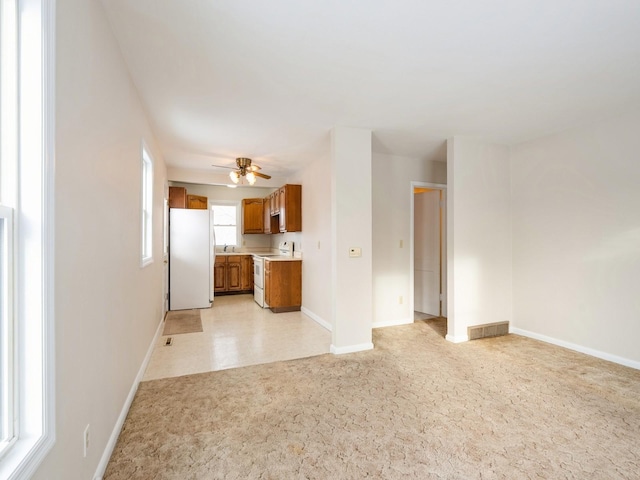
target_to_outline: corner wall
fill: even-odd
[[[559,343],[568,343],[570,347],[640,368],[640,299],[637,286],[640,275],[640,164],[638,157],[640,150],[640,110],[624,116],[519,145],[513,148],[511,154],[514,296],[514,324],[517,333],[523,333]]]
[[[95,0],[67,0],[57,2],[56,89],[55,242],[56,404],[56,443],[35,474],[33,479],[92,479],[150,346],[163,315],[163,248],[162,241],[163,203],[167,183],[165,167],[144,112],[100,3]],[[143,139],[154,159],[153,264],[140,269],[141,235],[141,146]],[[83,458],[83,431],[88,423],[90,427],[90,446],[87,458]]]

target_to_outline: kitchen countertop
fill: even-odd
[[[262,257],[271,261],[300,261],[303,259],[299,256],[288,256],[278,255],[273,252],[249,252],[246,251],[242,252],[216,252],[215,255],[218,256],[226,256],[245,255],[249,255]]]

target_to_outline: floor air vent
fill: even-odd
[[[171,346],[172,344],[172,337],[168,337],[166,340],[164,345],[167,346]]]
[[[509,322],[498,322],[489,324],[473,326],[468,328],[468,332],[469,340],[472,340],[490,337],[505,335],[509,333]]]

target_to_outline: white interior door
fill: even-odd
[[[440,190],[429,190],[414,194],[414,310],[431,315],[440,315]]]

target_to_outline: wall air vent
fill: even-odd
[[[509,333],[509,322],[496,322],[498,323],[493,323],[468,327],[468,334],[469,340],[474,340],[484,338],[506,335]]]

